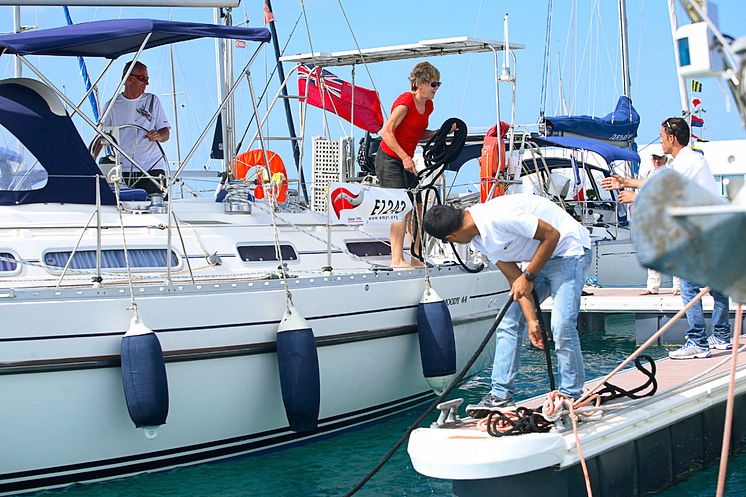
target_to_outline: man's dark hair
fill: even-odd
[[[447,235],[455,232],[462,227],[464,211],[449,205],[436,205],[428,209],[424,217],[423,224],[425,231],[432,236],[439,239],[444,240]]]
[[[674,136],[679,144],[683,146],[688,145],[690,138],[690,129],[685,119],[678,117],[671,117],[663,121],[661,125],[667,133]]]
[[[130,67],[134,61],[130,61],[125,64],[122,74],[122,79],[124,79]],[[141,62],[137,61],[136,63],[135,61],[135,69],[140,68],[147,68],[147,66]]]

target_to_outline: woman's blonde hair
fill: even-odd
[[[414,66],[408,78],[410,82],[411,90],[416,90],[418,85],[425,82],[439,81],[440,77],[440,71],[428,62],[420,62]]]

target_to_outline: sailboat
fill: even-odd
[[[508,284],[493,267],[471,273],[448,258],[430,258],[433,267],[399,271],[388,267],[387,226],[332,223],[328,197],[318,197],[320,208],[313,210],[273,171],[259,172],[259,185],[243,181],[227,146],[227,181],[219,198],[176,198],[173,187],[190,156],[167,178],[154,178],[164,195],[150,195],[124,187],[117,164],[126,153],[31,61],[30,56],[106,58],[110,60],[162,46],[203,38],[249,41],[258,47],[236,80],[227,77],[221,103],[201,137],[221,115],[227,118],[234,91],[245,79],[254,98],[250,66],[271,39],[267,29],[143,19],[120,19],[0,36],[1,53],[16,56],[39,79],[13,78],[0,81],[0,120],[4,141],[0,163],[5,189],[0,192],[0,307],[4,324],[0,333],[0,394],[5,401],[0,412],[0,494],[11,494],[215,460],[313,439],[415,406],[432,397],[433,378],[424,375],[416,315],[424,295],[437,294],[452,326],[450,364],[441,374],[462,367],[507,296]],[[116,153],[115,165],[103,171],[90,155],[67,109],[74,109]],[[502,44],[453,40],[444,42],[455,53],[466,50],[496,51]],[[425,46],[419,54],[402,47],[395,55],[409,57],[447,53],[442,43]],[[320,164],[348,164],[335,148]],[[471,373],[484,369],[492,360],[489,352],[473,365]],[[257,132],[265,164],[270,162],[259,128]],[[254,123],[263,122],[253,97]]]

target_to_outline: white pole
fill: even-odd
[[[216,63],[217,91],[218,104],[222,105],[226,94],[225,65],[225,49],[226,39],[215,38]],[[228,172],[230,168],[229,159],[229,154],[227,148],[228,143],[227,138],[227,122],[228,114],[226,106],[221,108],[220,112],[222,128],[221,133],[223,148],[223,168],[224,172]],[[222,8],[216,8],[214,12],[214,23],[218,25],[222,24]]]
[[[13,6],[13,17],[14,33],[21,33],[21,6]],[[18,78],[22,77],[22,63],[19,56],[14,56],[14,77]]]
[[[631,100],[630,83],[629,58],[628,32],[627,27],[626,0],[618,0],[620,31],[622,61],[622,70],[623,92],[624,95]]]
[[[675,0],[668,0],[668,6],[674,51],[676,65],[677,69],[680,100],[683,114],[688,114],[690,110],[688,93],[685,78],[678,73],[678,69],[680,66],[680,61],[678,49],[676,45],[676,32],[678,29],[678,24],[676,12]]]

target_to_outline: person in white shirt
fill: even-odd
[[[706,333],[704,316],[701,299],[686,312],[688,324],[687,339],[682,347],[669,353],[669,358],[676,359],[707,358],[711,355],[710,349],[731,350],[729,314],[729,297],[711,288],[710,293],[714,300],[712,318],[713,334],[708,337]],[[714,194],[719,195],[718,187],[704,154],[694,151],[689,144],[691,133],[685,118],[673,117],[665,120],[661,123],[660,135],[663,152],[674,157],[670,167],[703,188]],[[602,179],[602,187],[608,190],[630,187],[641,188],[647,180],[626,178],[616,175]],[[688,304],[699,292],[703,286],[697,283],[681,279],[680,286],[683,303]],[[620,192],[620,201],[631,203],[634,199],[635,193],[631,191]],[[626,195],[622,201],[622,194]]]
[[[659,293],[661,284],[661,273],[648,267],[647,274],[646,288],[639,295],[656,295]],[[661,155],[651,154],[651,160],[652,168],[647,169],[647,171],[641,174],[646,179],[651,177],[662,169],[668,163],[668,158],[665,154]],[[672,291],[673,295],[680,295],[680,279],[676,276],[672,276],[673,280]]]
[[[430,207],[424,218],[423,225],[426,232],[441,240],[460,243],[469,243],[496,264],[509,281],[514,301],[497,329],[495,358],[493,364],[491,390],[479,404],[467,407],[467,413],[475,417],[484,417],[491,410],[512,405],[516,375],[520,364],[521,340],[527,328],[530,342],[538,348],[543,348],[541,332],[531,293],[533,288],[541,302],[551,295],[553,299],[551,327],[555,343],[560,381],[558,391],[572,398],[581,397],[584,380],[584,365],[577,329],[577,319],[586,270],[591,263],[589,232],[561,208],[545,198],[528,194],[514,194],[499,197],[462,211],[446,204]],[[518,262],[527,263],[524,272],[519,267]]]
[[[170,137],[170,126],[157,95],[145,92],[149,79],[147,67],[142,62],[135,62],[131,73],[124,82],[124,91],[113,98],[113,105],[101,124],[106,127],[131,125],[120,128],[118,145],[145,171],[154,177],[165,174],[167,163],[158,143],[166,142]],[[140,179],[142,172],[126,158],[122,157],[122,171],[126,182],[131,186],[145,189],[150,193],[159,193],[161,189],[148,178]],[[122,78],[126,76],[132,62],[128,62],[124,68]],[[104,108],[108,108],[111,99]],[[99,153],[96,149],[94,156]]]

